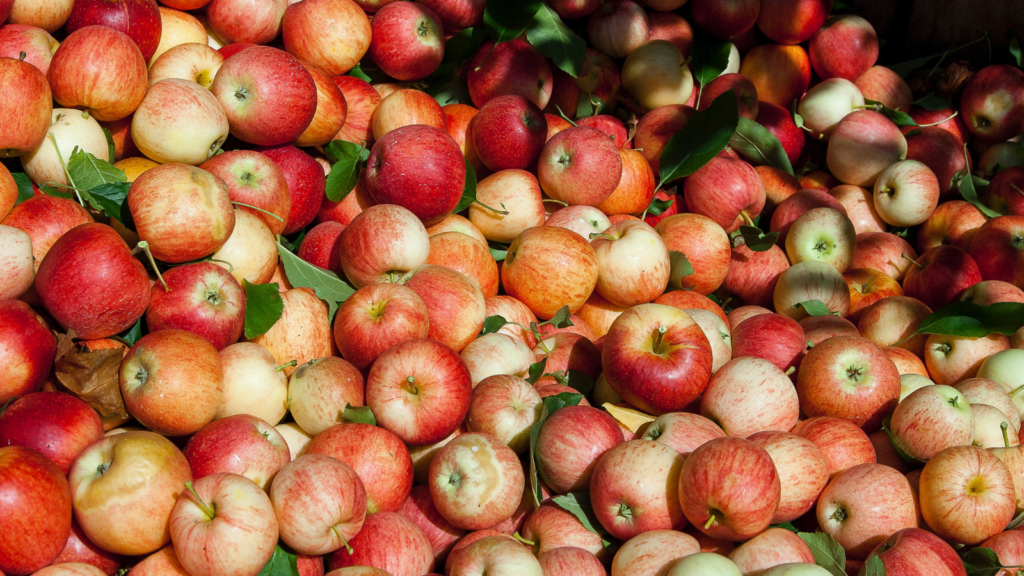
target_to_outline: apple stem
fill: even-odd
[[[704,529],[708,529],[714,522],[716,518],[714,514],[712,514],[705,523],[704,525]]]
[[[924,266],[913,259],[912,259],[904,253],[901,253],[901,257],[909,261],[919,268],[923,269],[926,267]]]
[[[1018,387],[1009,392],[1008,396],[1012,398],[1015,395],[1024,390],[1024,385],[1022,385]]]
[[[532,547],[536,545],[536,542],[526,539],[520,535],[518,531],[514,533],[513,538],[522,543]]]
[[[222,263],[228,266],[228,271],[229,273],[233,272],[234,269],[233,264],[225,260],[210,258],[207,260],[210,262]]]
[[[793,374],[796,370],[797,369],[793,366],[791,366],[785,371],[785,375],[789,376],[789,375]]]
[[[26,59],[27,55],[28,54],[24,51],[20,51],[19,54],[19,59],[20,61],[24,61]]]
[[[1015,184],[1011,182],[1010,185],[1012,188],[1023,195],[1024,195],[1024,191]]]
[[[1004,446],[1009,449],[1010,446],[1008,436],[1008,422],[1003,420],[1000,424],[1001,431],[1004,441]]]
[[[160,273],[155,260],[151,252],[147,241],[140,241],[132,252],[134,256],[139,250],[144,251],[160,282],[164,286],[165,291],[170,292],[170,289]]]
[[[755,225],[753,221],[750,216],[749,216],[745,210],[743,210],[739,214],[746,224],[746,225],[754,227]]]
[[[596,238],[604,238],[610,241],[614,241],[617,239],[606,233],[591,233],[588,237],[592,240]]]
[[[287,368],[296,366],[297,365],[297,361],[298,360],[295,359],[291,360],[291,361],[276,367],[274,370],[279,372]]]
[[[346,538],[339,533],[336,527],[332,527],[332,531],[337,535],[339,539],[341,539],[346,550],[351,556],[354,552],[354,549],[350,545]]]
[[[577,127],[577,124],[564,113],[558,105],[555,105],[556,109],[559,115],[560,116],[568,122],[574,127]]]
[[[663,341],[663,337],[667,330],[667,326],[660,326],[657,330],[654,337],[654,341],[652,345],[652,350],[656,353],[660,353],[659,351],[662,345]]]
[[[568,205],[567,203],[556,199],[550,198],[544,198],[543,197],[542,202],[549,202],[558,204],[564,207],[567,207]]]
[[[205,503],[195,490],[191,481],[187,481],[185,484],[186,487],[191,493],[195,499],[198,506],[209,518],[210,521],[216,517],[216,512],[214,507]]]
[[[255,206],[236,201],[231,201],[232,204],[236,206],[240,206],[252,209],[268,215],[284,223],[284,219],[278,215],[266,210],[259,208]]]
[[[405,380],[409,386],[405,387],[406,391],[412,394],[418,394],[418,389],[415,384],[415,376],[408,376]]]
[[[484,60],[480,64],[480,65],[475,68],[474,71],[479,71],[487,61],[493,53],[497,45],[496,41],[492,46],[490,50]]]
[[[499,210],[481,202],[478,200],[474,199],[474,203],[478,204],[489,210],[498,214],[504,215],[508,215],[509,212],[502,202],[498,205],[503,209]]]
[[[944,119],[937,122],[926,124],[922,124],[924,125],[919,124],[918,127],[930,127],[939,125],[956,117],[959,113],[959,111],[955,111],[952,115]]]
[[[48,135],[54,147],[65,174],[69,181],[71,188],[75,190],[76,195],[80,204],[84,207],[84,202],[78,188],[69,172],[58,146],[54,134],[48,131]]]

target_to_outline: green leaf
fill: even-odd
[[[124,171],[103,160],[99,159],[90,153],[76,150],[71,156],[67,163],[67,170],[70,178],[79,189],[89,191],[104,184],[123,183],[128,182]]]
[[[346,75],[358,78],[368,83],[371,83],[371,78],[366,74],[362,70],[358,62],[354,67],[349,70]]]
[[[554,504],[573,515],[588,531],[602,536],[602,542],[604,547],[610,546],[611,542],[607,537],[607,532],[596,516],[593,509],[590,499],[589,492],[577,492],[554,497],[552,500]]]
[[[891,414],[883,418],[881,427],[898,456],[906,462],[915,467],[920,467],[926,463],[920,460],[919,460],[906,452],[898,443],[895,436],[891,431]]]
[[[491,255],[495,260],[497,262],[503,261],[506,258],[509,246],[503,244],[492,242],[488,242],[489,248]]]
[[[655,197],[646,210],[646,214],[653,216],[658,216],[662,214],[671,207],[675,200],[675,196],[670,196],[670,198],[666,200],[662,200]]]
[[[116,156],[116,147],[111,133],[106,127],[102,127],[102,130],[105,136],[107,142],[108,148],[108,158],[112,163]]]
[[[1024,326],[1024,303],[1005,302],[988,305],[982,305],[970,302],[953,302],[941,308],[925,318],[921,323],[916,333],[921,334],[934,334],[980,338],[993,333],[1011,335]]]
[[[575,118],[580,119],[593,116],[599,113],[603,103],[598,100],[596,106],[595,104],[593,95],[591,93],[583,92],[579,96]]]
[[[671,266],[670,271],[670,278],[669,285],[679,289],[685,289],[682,283],[684,278],[694,274],[694,270],[688,259],[684,253],[677,251],[669,251],[670,261]]]
[[[731,41],[712,38],[704,34],[695,34],[690,49],[690,65],[695,81],[704,86],[721,74],[727,68],[731,49]]]
[[[799,530],[790,522],[786,522],[770,526],[770,528],[780,528],[795,533],[799,533]]]
[[[986,216],[993,218],[1003,215],[981,202],[976,190],[973,178],[969,171],[970,159],[966,143],[963,146],[965,156],[967,159],[967,164],[963,172],[957,175],[958,181],[957,186],[962,197],[968,202],[973,205]]]
[[[870,556],[864,565],[864,576],[885,576],[886,574],[884,562],[877,556]]]
[[[356,291],[352,286],[338,277],[335,273],[306,262],[278,243],[278,250],[288,282],[294,287],[306,287],[314,290],[317,297],[326,302],[329,308],[329,320],[333,321],[339,303],[343,302]]]
[[[280,318],[283,312],[284,304],[279,292],[279,287],[278,283],[264,284],[251,284],[247,280],[243,280],[246,297],[245,320],[245,337],[250,339],[266,333]]]
[[[531,384],[535,384],[543,376],[547,358],[545,358],[529,366],[527,381]]]
[[[567,305],[558,309],[551,319],[540,323],[540,325],[550,324],[557,329],[567,328],[574,325],[570,319],[571,317],[571,311]]]
[[[361,423],[376,426],[377,422],[370,408],[365,406],[353,406],[347,403],[341,417],[345,422],[352,423]]]
[[[548,416],[560,409],[569,406],[578,406],[583,399],[583,395],[567,392],[563,392],[556,395],[543,398],[544,408]]]
[[[581,394],[585,396],[589,395],[596,385],[595,380],[585,373],[570,369],[565,372],[566,385],[576,390]]]
[[[580,74],[584,57],[585,41],[569,29],[554,10],[545,4],[541,4],[525,31],[529,43],[545,56],[551,59],[556,66],[574,78]]]
[[[4,413],[9,406],[18,398],[15,397],[11,397],[5,402],[1,405],[0,406],[0,417]]]
[[[1024,52],[1021,47],[1016,34],[1012,34],[1009,44],[1009,51],[1018,67],[1024,67]]]
[[[277,546],[270,560],[256,576],[299,576],[299,572],[297,566],[297,556],[284,550],[281,546]]]
[[[353,190],[358,182],[363,163],[368,157],[369,151],[362,145],[340,140],[334,140],[324,147],[325,154],[333,160],[331,170],[326,179],[326,197],[333,202],[340,202]]]
[[[738,122],[738,109],[733,90],[721,94],[707,109],[692,114],[684,128],[672,136],[664,148],[660,157],[660,187],[674,180],[690,175],[703,166],[725,148],[736,129]]]
[[[470,204],[477,202],[477,191],[476,187],[477,181],[475,171],[466,158],[465,162],[466,170],[466,176],[463,194],[462,198],[454,211],[456,213],[460,212],[468,208]]]
[[[487,33],[483,27],[478,26],[474,28],[467,28],[452,36],[445,44],[444,56],[442,62],[436,70],[423,81],[426,85],[425,91],[436,99],[442,106],[455,102],[471,102],[465,82],[457,74],[462,65],[474,55],[486,39]]]
[[[792,166],[786,153],[779,140],[770,132],[755,121],[740,117],[738,121],[737,128],[729,143],[730,147],[750,162],[757,165],[768,165],[792,175],[794,174]]]
[[[779,236],[779,232],[773,232],[765,233],[755,226],[741,226],[738,231],[740,235],[749,249],[756,252],[762,252],[770,250],[772,246],[776,245]]]
[[[909,126],[918,127],[918,123],[911,117],[907,113],[889,108],[879,101],[865,99],[865,105],[874,107],[875,111],[879,112],[888,118],[899,127]]]
[[[140,316],[139,320],[131,327],[117,337],[130,347],[135,345],[142,336],[142,318]]]
[[[24,172],[15,172],[11,174],[17,186],[18,194],[16,205],[33,197],[34,193],[31,179]]]
[[[1022,566],[1003,566],[1000,561],[996,552],[989,548],[975,547],[966,552],[962,557],[965,570],[968,576],[994,576],[1000,572],[1003,568],[1022,568]]]
[[[507,322],[504,317],[497,315],[493,316],[490,316],[485,319],[484,326],[480,334],[481,335],[485,335],[498,332],[503,327],[507,324]]]
[[[794,308],[803,308],[809,315],[813,317],[831,315],[832,311],[820,300],[808,300],[810,301],[801,302],[794,305]]]
[[[297,253],[306,234],[307,230],[303,229],[297,234],[293,240],[289,240],[281,235],[277,237],[279,243],[288,250],[294,253]]]
[[[914,59],[888,66],[891,70],[901,77],[905,79],[914,71],[924,66],[934,59],[944,54],[934,54],[929,56]]]
[[[809,546],[815,559],[815,563],[828,571],[835,576],[846,576],[845,568],[846,560],[845,551],[835,540],[831,535],[823,532],[807,533],[802,532],[797,534]]]
[[[131,226],[132,222],[130,213],[125,202],[131,185],[126,182],[113,183],[103,184],[92,189],[83,197],[96,209],[108,216],[116,219],[126,226]]]
[[[487,0],[484,15],[484,26],[495,43],[510,41],[522,34],[530,24],[534,16],[540,9],[543,4],[540,0],[521,0],[517,1],[501,0]]]
[[[934,92],[930,92],[916,101],[915,100],[912,104],[930,111],[944,110],[953,107],[949,100],[939,97]]]

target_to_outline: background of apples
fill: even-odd
[[[869,22],[820,0],[563,1],[484,4],[481,0],[120,2],[0,0],[0,152],[0,343],[0,491],[0,572],[8,574],[324,574],[789,574],[949,574],[1024,561],[1018,531],[1024,465],[1018,443],[1024,379],[1023,164],[1017,136],[1024,128],[1024,75],[1008,56],[975,72],[957,62],[935,83],[907,74],[937,61],[879,67],[877,38]]]

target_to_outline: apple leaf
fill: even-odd
[[[533,364],[529,367],[527,381],[531,384],[535,384],[543,375],[547,360],[546,356],[545,358]]]
[[[935,334],[981,338],[993,333],[1011,335],[1024,326],[1024,303],[1005,302],[988,305],[982,305],[970,302],[953,302],[943,307],[926,317],[921,323],[916,333],[921,334]]]
[[[492,242],[488,242],[490,253],[497,263],[498,262],[503,261],[507,255],[508,249],[508,245]]]
[[[1000,561],[996,552],[989,548],[979,547],[975,547],[966,552],[962,557],[962,560],[967,576],[994,576],[999,573],[1004,569],[1024,568],[1024,566],[1003,566]]]
[[[284,304],[279,291],[279,284],[275,283],[267,284],[253,284],[243,279],[246,303],[245,308],[244,332],[246,338],[250,339],[266,333],[282,316]]]
[[[786,153],[779,140],[770,132],[757,122],[746,118],[739,117],[736,131],[729,143],[730,147],[750,162],[757,165],[767,165],[783,171],[790,175],[794,174],[792,166]]]
[[[809,546],[815,559],[817,565],[829,571],[834,576],[846,576],[845,568],[846,560],[846,555],[844,550],[832,536],[823,532],[808,533],[802,532],[797,535]]]
[[[786,522],[770,526],[769,528],[778,528],[786,530],[795,533],[799,533],[799,530],[790,522]]]
[[[327,145],[323,147],[324,152],[332,161],[331,170],[326,179],[326,197],[333,202],[340,202],[353,190],[358,182],[363,163],[369,157],[369,151],[365,146],[341,140],[334,140]]]
[[[67,170],[69,177],[80,190],[90,191],[104,184],[126,183],[127,179],[124,171],[103,160],[99,159],[90,153],[76,149],[67,162]]]
[[[832,315],[834,313],[821,300],[810,300],[809,301],[801,302],[794,305],[794,308],[802,308],[812,317]]]
[[[580,119],[597,115],[603,113],[606,104],[601,100],[593,96],[593,94],[588,92],[582,92],[579,96],[575,118]]]
[[[554,373],[545,373],[544,376],[549,376],[553,378],[562,385],[570,387],[585,396],[589,394],[596,385],[595,380],[585,373],[570,369],[562,372]]]
[[[901,127],[908,126],[918,127],[918,123],[906,113],[901,111],[892,109],[886,106],[881,102],[868,99],[865,99],[865,104],[869,107],[873,107],[875,111],[879,112]]]
[[[462,198],[456,207],[453,212],[458,213],[468,208],[472,203],[477,202],[477,181],[475,171],[467,159],[465,160],[466,174],[464,188]]]
[[[116,156],[116,148],[111,132],[106,127],[102,127],[102,130],[105,136],[108,147],[108,159],[112,161]]]
[[[138,321],[130,328],[115,337],[117,340],[121,341],[130,347],[134,346],[137,341],[141,338],[143,334],[142,326],[143,324],[141,316]]]
[[[447,40],[444,47],[444,54],[442,62],[434,72],[423,81],[426,85],[424,91],[435,98],[442,106],[455,102],[469,103],[468,94],[464,79],[460,78],[457,73],[464,63],[474,55],[487,37],[487,33],[484,27],[478,26],[460,31]]]
[[[299,576],[299,571],[297,567],[297,556],[285,550],[279,544],[276,548],[271,558],[268,562],[256,576]]]
[[[540,0],[523,0],[519,1],[497,0],[487,0],[484,15],[484,26],[496,44],[502,42],[513,40],[524,32],[544,3]]]
[[[671,264],[669,285],[679,289],[687,289],[682,283],[684,278],[694,274],[694,269],[684,253],[677,251],[669,251],[670,263]]]
[[[962,197],[968,202],[976,207],[986,216],[990,218],[994,218],[1003,215],[998,212],[990,208],[981,202],[976,190],[974,180],[969,171],[970,159],[966,143],[963,148],[967,162],[965,170],[956,176],[958,189]]]
[[[127,203],[125,202],[130,189],[130,184],[126,182],[105,183],[89,190],[83,197],[94,208],[102,212],[107,216],[117,219],[123,225],[127,227],[134,227],[133,221]]]
[[[939,97],[934,92],[930,92],[912,103],[914,105],[930,111],[935,111],[948,109],[953,106],[949,100]]]
[[[550,325],[557,329],[567,328],[574,325],[570,319],[572,314],[569,307],[566,305],[558,309],[554,315],[549,320],[539,323],[538,326],[543,325]]]
[[[505,318],[499,315],[486,317],[483,328],[480,334],[481,336],[497,332],[508,323]]]
[[[342,414],[342,418],[345,422],[352,423],[361,423],[376,426],[377,422],[370,408],[365,406],[353,406],[347,402]]]
[[[368,75],[363,72],[359,64],[358,63],[345,74],[352,77],[358,78],[368,83],[369,83],[373,80]]]
[[[542,3],[534,15],[530,24],[526,27],[525,32],[529,43],[545,56],[551,59],[556,66],[574,78],[579,76],[584,58],[585,41],[568,28],[553,9]]]
[[[125,408],[119,385],[119,374],[124,350],[118,346],[89,352],[69,352],[57,360],[54,365],[54,373],[60,385],[57,389],[73,394],[97,411],[103,417],[129,418],[129,414]]]
[[[1016,64],[1019,68],[1024,68],[1024,52],[1022,49],[1016,34],[1012,34],[1009,44],[1009,52],[1013,57]]]
[[[34,193],[31,179],[24,172],[15,172],[11,174],[16,184],[18,192],[18,197],[16,201],[16,205],[33,197]]]
[[[885,433],[890,443],[899,457],[909,464],[915,467],[920,467],[926,463],[920,460],[919,460],[905,451],[898,443],[895,436],[891,431],[891,415],[887,415],[883,420],[881,426],[882,429]]]
[[[744,242],[749,249],[756,252],[764,252],[770,250],[772,246],[776,245],[779,237],[779,232],[773,232],[765,233],[755,226],[741,226],[738,231]]]
[[[340,278],[335,273],[306,262],[278,243],[278,250],[286,277],[293,288],[306,287],[314,290],[317,297],[326,302],[329,309],[329,320],[333,321],[339,303],[343,302],[355,292],[355,288]]]
[[[530,436],[530,451],[529,455],[530,463],[529,477],[531,494],[533,498],[535,507],[539,507],[543,497],[536,457],[536,448],[540,430],[545,420],[554,412],[566,406],[574,406],[579,404],[583,398],[581,394],[561,393],[554,396],[548,396],[543,399],[543,407],[541,418],[531,427]],[[540,365],[539,373],[543,373],[543,365],[546,359],[530,367],[531,375],[532,376],[534,366]]]
[[[694,35],[690,48],[690,66],[695,81],[703,87],[716,78],[727,68],[732,44],[727,40],[720,40],[712,38],[704,34],[699,33]]]
[[[602,543],[605,548],[613,544],[608,535],[607,531],[596,516],[591,503],[589,492],[578,492],[552,497],[552,502],[565,511],[571,513],[588,531],[602,536]]]
[[[738,107],[733,91],[730,89],[716,98],[707,109],[694,113],[689,119],[685,127],[673,135],[664,148],[660,157],[660,177],[659,188],[679,178],[688,176],[702,167],[726,147],[736,130],[738,122]]]
[[[663,200],[656,197],[652,199],[650,204],[645,211],[645,214],[653,216],[659,216],[669,209],[675,201],[675,197],[671,196],[668,200]]]
[[[883,561],[877,556],[873,555],[866,561],[863,568],[864,572],[863,571],[864,576],[886,576],[885,566]]]

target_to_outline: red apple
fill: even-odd
[[[847,270],[844,274],[850,290],[850,310],[848,318],[850,322],[857,322],[863,310],[882,299],[893,296],[903,296],[903,291],[898,282],[889,276],[877,270],[861,268]]]
[[[994,218],[985,223],[978,231],[971,242],[970,253],[985,280],[1000,280],[1013,284],[1019,288],[1024,287],[1024,273],[1020,270],[1024,257],[1024,216],[1012,215]]]
[[[444,53],[444,29],[437,13],[428,7],[410,2],[400,1],[387,4],[375,13],[371,24],[372,32],[369,53],[370,57],[386,74],[400,81],[418,80],[429,76],[441,63]]]
[[[765,191],[763,183],[755,170],[747,163],[741,160],[721,157],[716,157],[683,181],[686,205],[691,212],[709,217],[721,226],[727,232],[734,232],[745,222],[744,215],[749,219],[757,217],[761,212],[765,203]]]
[[[569,546],[578,547],[596,555],[601,559],[606,559],[608,555],[600,537],[595,537],[594,533],[588,530],[574,515],[551,503],[547,503],[533,510],[523,525],[522,530],[523,537],[532,542],[533,553],[538,556],[556,548]]]
[[[479,333],[484,324],[486,307],[485,300],[479,288],[474,281],[461,273],[446,267],[427,264],[418,268],[404,281],[407,286],[417,293],[426,305],[430,319],[429,337],[448,346],[457,352],[461,352]]]
[[[343,357],[360,369],[367,369],[380,354],[392,346],[405,341],[426,337],[428,333],[429,319],[427,307],[416,293],[408,287],[394,284],[373,284],[360,289],[346,300],[339,308],[334,330],[335,341]]]
[[[824,23],[832,7],[829,0],[761,0],[761,7],[757,22],[758,28],[771,40],[784,44],[798,44],[809,39]]]
[[[196,479],[216,473],[228,473],[242,475],[265,489],[281,468],[290,461],[290,454],[284,437],[268,423],[256,417],[244,414],[239,414],[213,421],[202,428],[191,437],[185,446],[183,452]]]
[[[977,424],[972,413],[972,407],[960,392],[950,386],[938,385],[927,385],[914,391],[901,400],[893,412],[890,427],[894,445],[910,456],[922,461],[927,461],[945,448],[971,444],[974,431]]]
[[[39,392],[25,395],[10,404],[0,417],[0,446],[21,446],[33,449],[49,458],[65,473],[69,470],[73,461],[84,448],[103,436],[103,428],[98,415],[89,405],[72,395],[55,392]]]
[[[394,512],[381,512],[367,515],[362,528],[349,542],[353,552],[349,552],[345,547],[334,552],[330,559],[331,570],[353,566],[366,566],[378,568],[383,572],[395,576],[421,576],[432,571],[434,567],[434,557],[431,543],[418,527],[405,517]]]
[[[597,205],[610,196],[617,186],[622,174],[622,162],[615,144],[605,135],[596,129],[587,127],[576,127],[560,132],[545,144],[538,160],[538,176],[542,189],[552,198],[574,205]]]
[[[657,108],[643,115],[636,125],[634,140],[634,147],[641,152],[650,164],[653,171],[658,174],[660,164],[660,157],[666,144],[673,135],[684,128],[690,116],[697,111],[693,108],[679,104],[673,104]]]
[[[814,564],[814,558],[810,548],[800,537],[788,530],[773,527],[735,548],[728,556],[743,573],[761,574],[770,573],[769,568],[780,567],[776,572],[785,575],[784,568],[794,563],[807,564]],[[794,572],[795,576],[800,572]]]
[[[130,118],[130,131],[123,137],[148,157],[160,163],[200,164],[220,151],[229,134],[229,122],[220,103],[208,90],[192,79],[168,78],[156,82],[150,87],[141,103]]]
[[[95,567],[105,574],[115,574],[122,567],[122,560],[120,556],[99,548],[87,538],[78,524],[73,519],[70,535],[64,548],[51,565],[55,565],[63,563],[76,563],[87,564]]]
[[[394,205],[375,205],[358,214],[346,228],[339,241],[339,260],[346,277],[357,287],[388,281],[395,282],[402,275],[424,264],[429,256],[429,238],[422,221],[407,209]]]
[[[587,36],[594,48],[611,58],[624,58],[649,39],[649,23],[644,8],[631,0],[616,0],[608,2],[601,2],[597,11],[590,15],[587,21]]]
[[[139,47],[145,61],[149,62],[156,50],[161,38],[161,20],[159,10],[155,0],[121,0],[117,2],[78,2],[74,6],[66,24],[66,29],[69,34],[89,25],[103,25],[128,35]]]
[[[425,0],[420,3],[436,12],[442,23],[447,33],[454,33],[483,23],[484,5],[483,0]]]
[[[428,486],[415,486],[407,499],[398,513],[410,520],[421,530],[431,543],[435,558],[439,562],[445,559],[458,540],[465,535],[466,531],[455,527],[443,517],[435,506]]]
[[[515,39],[495,45],[491,40],[483,44],[470,62],[467,80],[469,91],[473,104],[480,109],[486,102],[498,96],[507,95],[519,95],[529,100],[542,109],[548,104],[552,90],[552,76],[550,67],[542,54],[523,40]]]
[[[912,134],[908,134],[906,138],[907,146],[907,159],[920,161],[930,168],[938,180],[940,192],[945,196],[953,192],[953,180],[960,174],[964,172],[967,162],[962,148],[962,144],[953,133],[937,126],[925,126]]]
[[[934,311],[953,301],[967,288],[981,281],[983,277],[978,266],[970,255],[962,250],[953,246],[938,246],[923,253],[908,270],[903,283],[904,292],[909,297],[918,299]]]
[[[703,88],[699,110],[704,110],[719,96],[729,90],[733,90],[737,103],[740,116],[752,120],[757,118],[759,111],[759,104],[757,90],[753,83],[742,74],[734,73],[724,73],[710,82]]]
[[[4,344],[0,351],[0,383],[0,400],[6,403],[10,400],[38,390],[50,374],[57,348],[57,341],[42,319],[24,302],[16,300],[2,300],[0,304],[0,341]]]
[[[980,543],[1002,531],[1015,514],[1015,494],[1013,478],[1005,464],[989,451],[975,446],[958,446],[945,449],[927,462],[920,476],[920,490],[921,513],[928,527],[938,536],[948,541],[972,545]]]
[[[793,384],[784,372],[770,362],[757,357],[738,357],[724,365],[713,375],[702,397],[700,407],[701,414],[719,424],[727,435],[744,438],[763,431],[776,431],[787,432],[795,426],[799,417],[799,401]]]
[[[961,576],[966,574],[962,560],[951,546],[935,535],[923,529],[915,528],[905,528],[894,533],[874,550],[870,555],[881,559],[887,574],[906,576]],[[999,553],[1001,563],[1016,564],[1018,561]],[[982,547],[990,547],[985,545],[1002,535],[997,535],[984,543]]]
[[[730,262],[732,254],[728,237],[723,228],[710,218],[696,214],[676,214],[659,222],[656,229],[663,238],[668,249],[684,253],[694,270],[694,274],[682,278],[682,288],[688,290],[693,290],[700,294],[705,295],[715,291],[724,281],[730,269]]]
[[[841,472],[860,464],[876,462],[876,453],[872,443],[867,434],[858,426],[850,420],[832,417],[812,417],[796,425],[791,432],[812,441],[821,451],[827,463],[829,475],[832,479]]]
[[[526,229],[512,243],[502,267],[502,284],[509,295],[525,303],[538,318],[549,319],[563,306],[569,306],[571,312],[578,311],[592,292],[598,277],[598,266],[595,253],[587,240],[564,228],[542,226]]]
[[[617,576],[628,574],[649,575],[668,574],[678,559],[701,552],[701,546],[693,536],[677,531],[656,530],[639,535],[631,539],[620,548],[612,562],[611,572]]]
[[[673,12],[652,11],[647,14],[649,27],[649,39],[653,40],[657,39],[669,41],[676,46],[685,57],[689,56],[694,33],[691,24],[681,16]],[[678,4],[678,0],[667,0],[670,5]]]
[[[758,113],[755,121],[760,124],[779,140],[790,162],[795,165],[799,159],[805,143],[804,131],[797,127],[787,108],[771,102],[761,101],[758,107]],[[820,0],[812,0],[816,2]]]
[[[765,359],[783,371],[789,371],[800,367],[803,352],[806,347],[807,340],[803,329],[797,321],[792,318],[778,314],[759,314],[741,322],[732,330],[733,354],[736,358],[747,356]]]
[[[544,481],[553,491],[562,494],[584,490],[589,486],[592,474],[602,454],[623,441],[622,433],[614,420],[606,412],[587,406],[568,406],[557,411],[544,421],[537,439],[536,452],[538,471]]]
[[[514,452],[495,438],[486,434],[471,433],[460,435],[444,446],[431,463],[429,482],[430,493],[438,512],[457,529],[477,530],[497,525],[511,517],[516,511],[524,488],[525,478],[523,468]]]
[[[779,243],[784,246],[790,228],[796,220],[811,210],[818,208],[832,208],[845,215],[846,210],[842,203],[827,192],[810,189],[803,189],[790,196],[778,204],[771,217],[770,231],[780,233]]]
[[[382,92],[383,98],[374,111],[372,121],[372,126],[374,139],[379,140],[387,133],[402,127],[417,125],[428,125],[447,133],[447,120],[444,112],[436,100],[424,92],[410,89],[396,89],[392,92]],[[386,85],[378,85],[374,88],[379,88]]]
[[[289,5],[281,21],[281,30],[285,48],[291,54],[318,67],[326,74],[333,77],[346,73],[362,59],[371,44],[372,28],[367,16],[356,2],[349,0],[315,0],[307,4]],[[334,22],[334,26],[324,27],[326,21]]]
[[[873,66],[856,78],[855,83],[865,98],[879,102],[892,109],[908,112],[914,98],[910,87],[895,71],[883,66]]]
[[[877,36],[873,27],[867,20],[855,15],[831,16],[818,31],[810,38],[809,55],[813,69],[822,79],[844,78],[852,82],[874,65],[878,56],[879,45]]]
[[[260,148],[256,150],[269,158],[280,168],[284,176],[291,205],[287,216],[283,234],[291,234],[304,228],[315,219],[325,199],[326,176],[321,165],[309,155],[292,145],[283,144],[278,146]]]
[[[18,24],[8,24],[0,28],[0,56],[15,59],[19,59],[22,52],[26,54],[24,61],[36,67],[44,76],[47,72],[54,52],[60,44],[48,32],[38,27]]]
[[[532,101],[517,95],[505,95],[490,99],[482,107],[471,123],[472,145],[481,162],[488,168],[496,172],[508,169],[526,169],[536,160],[544,146],[547,127],[547,123],[542,112]]]
[[[742,35],[752,29],[758,19],[761,8],[759,0],[728,0],[724,1],[706,0],[695,0],[691,5],[693,21],[696,25],[716,38],[731,39]]]
[[[32,573],[50,564],[62,550],[70,534],[72,501],[68,483],[60,469],[48,458],[26,447],[9,446],[0,448],[0,491],[4,496],[0,503],[0,529],[6,535],[0,544],[0,570],[11,575]]]
[[[302,66],[310,75],[314,82],[317,94],[317,105],[313,118],[300,135],[293,141],[294,145],[302,147],[319,146],[325,145],[332,141],[344,124],[347,113],[347,105],[343,95],[335,83],[320,69],[313,65],[306,62],[301,62]]]
[[[774,104],[788,109],[794,100],[803,95],[810,83],[811,77],[811,65],[806,51],[800,45],[788,46],[773,44],[763,44],[752,49],[743,57],[739,72],[750,79],[756,87],[760,100]]]
[[[770,455],[780,477],[781,491],[780,502],[772,521],[776,523],[792,521],[802,516],[811,509],[829,480],[828,465],[823,453],[813,442],[800,436],[782,431],[760,431],[747,438],[766,450]]]
[[[893,163],[905,158],[907,153],[907,144],[905,138],[894,123],[880,113],[870,110],[857,110],[845,116],[838,124],[829,139],[826,161],[829,169],[842,183],[868,187],[873,185],[881,172]]]
[[[282,19],[288,6],[285,0],[263,0],[256,2],[238,2],[234,0],[212,0],[206,8],[207,27],[224,43],[265,44],[278,37],[282,27]]]
[[[990,65],[980,70],[969,78],[960,99],[960,110],[968,127],[974,135],[988,140],[999,141],[1006,140],[1024,130],[1024,72],[1012,66],[1006,65]]]
[[[764,252],[754,252],[742,244],[732,248],[729,267],[723,282],[722,287],[725,291],[736,296],[742,303],[761,306],[772,304],[776,285],[779,277],[789,266],[789,261],[784,251],[777,245]]]
[[[133,40],[125,34],[107,26],[86,26],[70,34],[54,53],[47,75],[55,101],[66,107],[83,107],[98,120],[106,121],[119,120],[134,112],[145,96],[147,83],[146,60]]]
[[[650,302],[663,293],[668,285],[671,265],[668,250],[660,235],[644,222],[627,220],[613,225],[597,235],[591,242],[597,257],[599,273],[595,291],[614,304],[627,307]]]
[[[905,254],[913,260],[917,260],[917,254],[908,242],[895,234],[884,232],[867,232],[858,234],[856,248],[849,268],[869,268],[881,271],[899,281],[903,279],[908,269],[914,264],[901,256]]]
[[[337,274],[342,274],[338,254],[339,239],[346,226],[334,221],[325,221],[310,228],[302,241],[296,256],[320,268],[327,269]]]
[[[231,275],[222,268],[211,263],[201,262],[173,268],[163,275],[168,287],[164,289],[160,283],[154,284],[150,304],[146,314],[146,322],[151,332],[164,329],[173,328],[190,331],[205,338],[218,350],[236,342],[241,336],[245,318],[245,293]]]
[[[904,296],[892,296],[883,299],[863,310],[858,321],[858,328],[862,335],[881,347],[898,346],[921,356],[927,335],[914,335],[924,318],[932,313],[932,309],[917,299]]]
[[[953,200],[940,204],[924,224],[918,229],[917,248],[922,253],[932,248],[946,244],[951,244],[965,251],[969,250],[970,244],[978,230],[986,223],[987,219],[974,205],[962,200]]]
[[[380,95],[364,80],[350,76],[343,75],[332,78],[346,100],[347,113],[343,126],[334,138],[368,146],[373,142],[372,121],[373,112],[381,101]]]

